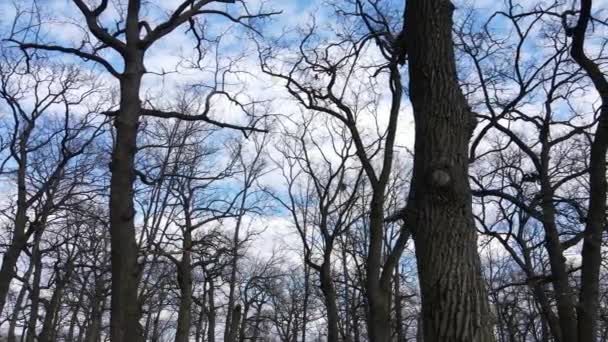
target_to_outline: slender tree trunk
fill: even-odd
[[[569,277],[565,259],[556,221],[556,210],[554,204],[554,195],[550,181],[549,166],[548,127],[545,127],[541,134],[542,147],[540,156],[541,164],[541,168],[540,172],[543,221],[543,225],[545,233],[545,244],[548,254],[551,267],[552,283],[555,295],[560,331],[556,338],[559,341],[577,342],[577,319],[576,315],[573,291],[569,283]]]
[[[68,334],[66,338],[66,342],[73,342],[74,340],[74,331],[77,324],[78,318],[78,313],[80,308],[80,304],[84,298],[85,292],[82,288],[78,297],[78,301],[76,303],[71,316],[70,321],[68,332]]]
[[[397,338],[397,342],[406,342],[403,326],[403,305],[401,296],[400,285],[401,284],[400,279],[399,267],[395,267],[394,284],[394,289],[395,317],[395,321]]]
[[[307,326],[308,308],[310,297],[310,273],[311,267],[304,261],[304,296],[303,301],[302,320],[302,324],[301,341],[304,342],[306,341],[307,330]],[[305,234],[306,236],[306,231]]]
[[[27,143],[34,125],[28,125],[20,137],[19,145],[19,158],[17,174],[17,205],[15,217],[14,228],[10,245],[4,254],[2,260],[2,265],[0,268],[0,314],[2,313],[5,305],[11,282],[15,275],[17,262],[20,254],[27,242],[27,237],[25,233],[27,221],[27,197],[26,174],[28,162]]]
[[[149,340],[150,330],[152,322],[152,319],[153,313],[150,306],[147,311],[146,320],[144,325],[143,334],[144,341],[148,341]]]
[[[17,262],[22,251],[26,244],[27,240],[25,233],[25,229],[27,221],[25,205],[25,194],[23,194],[23,200],[18,200],[15,222],[12,240],[10,245],[4,254],[2,260],[2,265],[0,268],[0,313],[2,312],[6,303],[6,298],[9,292],[10,284],[16,273]],[[23,190],[25,193],[25,184]]]
[[[160,340],[160,318],[162,311],[163,304],[161,300],[161,303],[159,303],[158,310],[155,317],[153,325],[152,334],[150,341],[153,342],[159,342]]]
[[[16,300],[14,309],[10,319],[9,327],[7,335],[7,342],[16,342],[16,338],[15,331],[19,320],[19,316],[22,312],[22,304],[26,294],[27,286],[24,284],[21,288],[18,296]],[[25,277],[26,281],[30,277]]]
[[[34,264],[34,277],[32,283],[32,289],[30,293],[30,315],[27,328],[26,342],[34,342],[36,338],[36,330],[38,319],[38,313],[40,298],[40,286],[42,271],[42,258],[40,254],[40,249],[39,247],[41,235],[41,229],[35,233],[34,248],[32,252],[32,261]]]
[[[247,318],[249,314],[250,306],[249,302],[244,304],[243,311],[241,321],[242,321],[239,328],[239,336],[238,341],[241,342],[245,342],[246,338],[246,327],[251,323],[249,323]]]
[[[240,242],[239,237],[241,225],[242,224],[243,212],[247,198],[248,190],[247,179],[246,177],[245,182],[246,188],[242,195],[240,211],[235,225],[235,229],[233,237],[233,243],[230,278],[229,283],[229,290],[224,337],[226,340],[232,332],[230,330],[232,317],[235,304],[235,298],[236,280],[238,265],[239,251],[238,251]]]
[[[214,283],[212,279],[208,279],[208,304],[207,315],[208,323],[207,338],[207,342],[215,342],[215,329],[216,313],[214,291]]]
[[[50,342],[55,341],[55,336],[54,331],[57,314],[58,315],[63,295],[64,288],[67,283],[70,275],[69,264],[68,268],[65,272],[65,276],[61,277],[57,274],[56,288],[46,309],[46,313],[44,319],[42,329],[38,341],[41,342]],[[59,269],[57,272],[61,272]]]
[[[258,305],[256,309],[255,319],[254,328],[253,334],[251,338],[251,342],[255,342],[257,341],[260,334],[260,326],[262,319],[261,320],[261,315],[262,305]]]
[[[370,342],[389,342],[391,334],[390,313],[390,307],[391,293],[390,282],[381,282],[380,278],[382,271],[382,248],[384,232],[384,212],[383,208],[384,198],[384,192],[375,190],[372,200],[370,218],[370,239],[367,263],[367,273],[366,286],[368,302],[368,331]]]
[[[55,329],[63,298],[64,290],[69,281],[72,274],[72,267],[71,260],[68,260],[64,270],[56,269],[56,283],[55,290],[48,305],[47,304],[46,312],[39,340],[39,342],[51,342],[56,340],[55,335]],[[63,270],[63,276],[61,274]]]
[[[177,330],[175,340],[175,342],[188,342],[189,340],[191,322],[192,302],[192,281],[191,258],[191,252],[192,244],[189,224],[184,233],[183,249],[181,263],[178,272],[178,281],[181,295],[178,316]]]
[[[195,339],[196,342],[201,342],[203,337],[203,328],[204,316],[205,316],[203,308],[201,308],[198,317],[196,326]]]
[[[86,330],[86,333],[84,338],[85,342],[97,342],[99,339],[101,333],[103,310],[105,299],[103,295],[103,284],[101,279],[96,280],[94,296],[91,300],[90,317],[90,323]]]
[[[84,340],[85,335],[85,331],[88,329],[87,324],[85,319],[82,324],[78,324],[79,330],[78,335],[76,341],[79,342],[83,342]]]
[[[341,261],[342,271],[344,279],[344,309],[345,313],[344,322],[344,330],[343,337],[345,342],[353,342],[352,335],[352,330],[353,323],[354,313],[352,309],[354,306],[354,296],[351,297],[350,285],[348,269],[348,263],[347,256],[344,239],[342,235],[340,235],[340,240],[342,244],[341,253]]]
[[[326,254],[325,259],[321,267],[320,278],[320,284],[324,299],[327,312],[327,335],[328,341],[338,341],[339,335],[338,322],[339,318],[335,287],[334,286],[331,274],[331,261],[330,256]]]
[[[10,319],[9,328],[7,336],[7,342],[16,342],[16,337],[15,332],[19,317],[22,312],[23,307],[22,307],[28,287],[28,283],[34,268],[35,263],[30,259],[30,263],[26,272],[23,278],[23,283],[19,292],[18,296],[16,300],[14,309]],[[38,247],[35,245],[34,249]]]
[[[406,216],[408,227],[412,228],[415,242],[422,301],[424,342],[488,342],[494,340],[487,296],[482,276],[480,259],[477,250],[477,237],[472,213],[471,192],[468,180],[468,143],[475,125],[475,120],[458,85],[452,39],[452,16],[454,7],[449,0],[409,0],[406,17],[407,48],[409,56],[410,92],[416,127],[414,167]]]
[[[18,218],[15,227],[14,235],[11,244],[3,255],[2,264],[0,268],[0,313],[2,312],[6,303],[6,298],[9,292],[10,284],[16,273],[16,267],[19,256],[26,243],[26,238],[23,232],[24,228],[17,228],[18,225],[25,227],[25,212],[22,214],[18,212],[17,215],[23,215],[23,218]]]

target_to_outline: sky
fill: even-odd
[[[207,57],[203,72],[183,65],[183,57],[193,57],[192,40],[184,34],[186,27],[181,27],[154,46],[147,54],[146,65],[148,71],[155,73],[170,72],[177,69],[180,73],[171,73],[162,77],[154,74],[147,75],[144,80],[145,89],[140,96],[158,101],[160,105],[171,105],[172,98],[182,85],[196,81],[213,82],[215,67],[226,68],[229,60],[226,56],[239,57],[239,63],[233,67],[242,85],[235,85],[233,90],[255,99],[272,99],[275,105],[274,109],[284,115],[297,114],[300,110],[289,98],[280,83],[260,73],[255,47],[247,33],[230,25],[220,18],[214,17],[209,19],[211,33],[229,30],[221,42],[221,58],[216,59],[212,51]],[[84,33],[79,27],[82,23],[82,18],[70,0],[44,0],[39,2],[45,15],[45,29],[44,39],[56,43],[78,45],[82,39]],[[280,34],[284,28],[294,28],[305,24],[313,14],[318,24],[331,23],[334,19],[325,8],[322,0],[266,0],[266,8],[283,10],[266,29],[270,36]],[[404,114],[401,121],[398,145],[411,148],[413,141],[413,123],[409,104],[404,102]],[[475,7],[483,17],[503,6],[503,0],[458,0],[456,8]],[[166,18],[166,12],[175,7],[179,1],[175,0],[163,1],[151,1],[145,12],[146,17],[151,19]],[[8,31],[15,10],[10,1],[0,0],[0,34],[4,37]],[[215,112],[226,122],[237,123],[244,117],[237,112],[224,107]],[[280,217],[272,217],[261,226],[282,226],[286,222]],[[109,53],[105,55],[117,69],[121,69],[120,60],[116,54]],[[111,8],[101,20],[108,25],[112,24],[110,19],[115,17],[115,10]],[[595,9],[608,8],[608,0],[595,0]],[[15,1],[24,8],[29,8],[30,0]],[[110,85],[113,81],[107,74],[101,73],[104,69],[97,68]],[[272,183],[276,178],[276,174],[269,174],[267,182]],[[253,9],[261,0],[247,1]],[[535,47],[528,47],[528,56],[533,57]],[[499,18],[495,24],[500,29],[502,24]],[[276,234],[284,238],[284,230]],[[58,55],[52,55],[57,59],[67,57]],[[382,105],[383,111],[387,109],[385,101]],[[94,63],[86,63],[87,68]],[[463,12],[456,11],[456,16]],[[503,28],[508,35],[508,29]]]

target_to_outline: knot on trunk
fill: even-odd
[[[449,173],[446,169],[435,169],[431,174],[431,181],[433,186],[440,187],[444,187],[450,184],[451,180],[451,177]]]

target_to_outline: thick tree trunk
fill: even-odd
[[[137,262],[137,248],[134,223],[135,212],[133,198],[133,184],[135,179],[134,164],[134,159],[136,151],[138,122],[141,110],[139,95],[142,76],[144,72],[143,61],[144,52],[132,48],[125,60],[125,71],[120,83],[121,91],[120,109],[114,123],[116,130],[116,140],[112,156],[110,190],[110,224],[112,280],[111,319],[110,323],[111,331],[111,341],[116,342],[137,342],[142,340],[143,330],[139,322],[140,316],[140,311],[138,299],[138,288],[139,270]]]
[[[591,193],[586,228],[585,227],[582,255],[581,286],[578,309],[578,332],[579,342],[595,341],[597,333],[600,269],[602,262],[601,248],[602,242],[602,235],[606,225],[606,202],[608,187],[606,180],[606,155],[608,148],[608,92],[602,100],[602,108],[598,125],[591,149],[590,166],[590,185]]]
[[[571,55],[584,70],[592,81],[601,98],[602,105],[599,120],[594,139],[591,146],[589,176],[590,198],[585,230],[582,254],[581,287],[579,296],[578,315],[578,334],[579,342],[595,341],[597,334],[598,306],[599,298],[599,278],[602,259],[601,253],[602,237],[606,224],[606,205],[608,186],[606,179],[606,155],[608,148],[608,79],[599,65],[585,54],[585,39],[589,22],[592,20],[592,0],[580,0],[580,11],[576,27],[570,32],[573,37]]]
[[[449,0],[409,0],[406,18],[406,30],[409,59],[410,95],[414,111],[416,130],[414,168],[408,204],[407,218],[408,226],[412,228],[415,242],[422,301],[424,342],[486,342],[494,340],[487,296],[482,276],[480,259],[477,250],[477,237],[472,215],[471,192],[468,180],[468,144],[474,125],[475,120],[458,85],[452,39],[452,16],[454,7]]]

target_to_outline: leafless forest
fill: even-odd
[[[608,147],[608,0],[0,0],[0,342],[43,342],[190,342],[587,342],[608,341],[608,252],[606,159]]]

